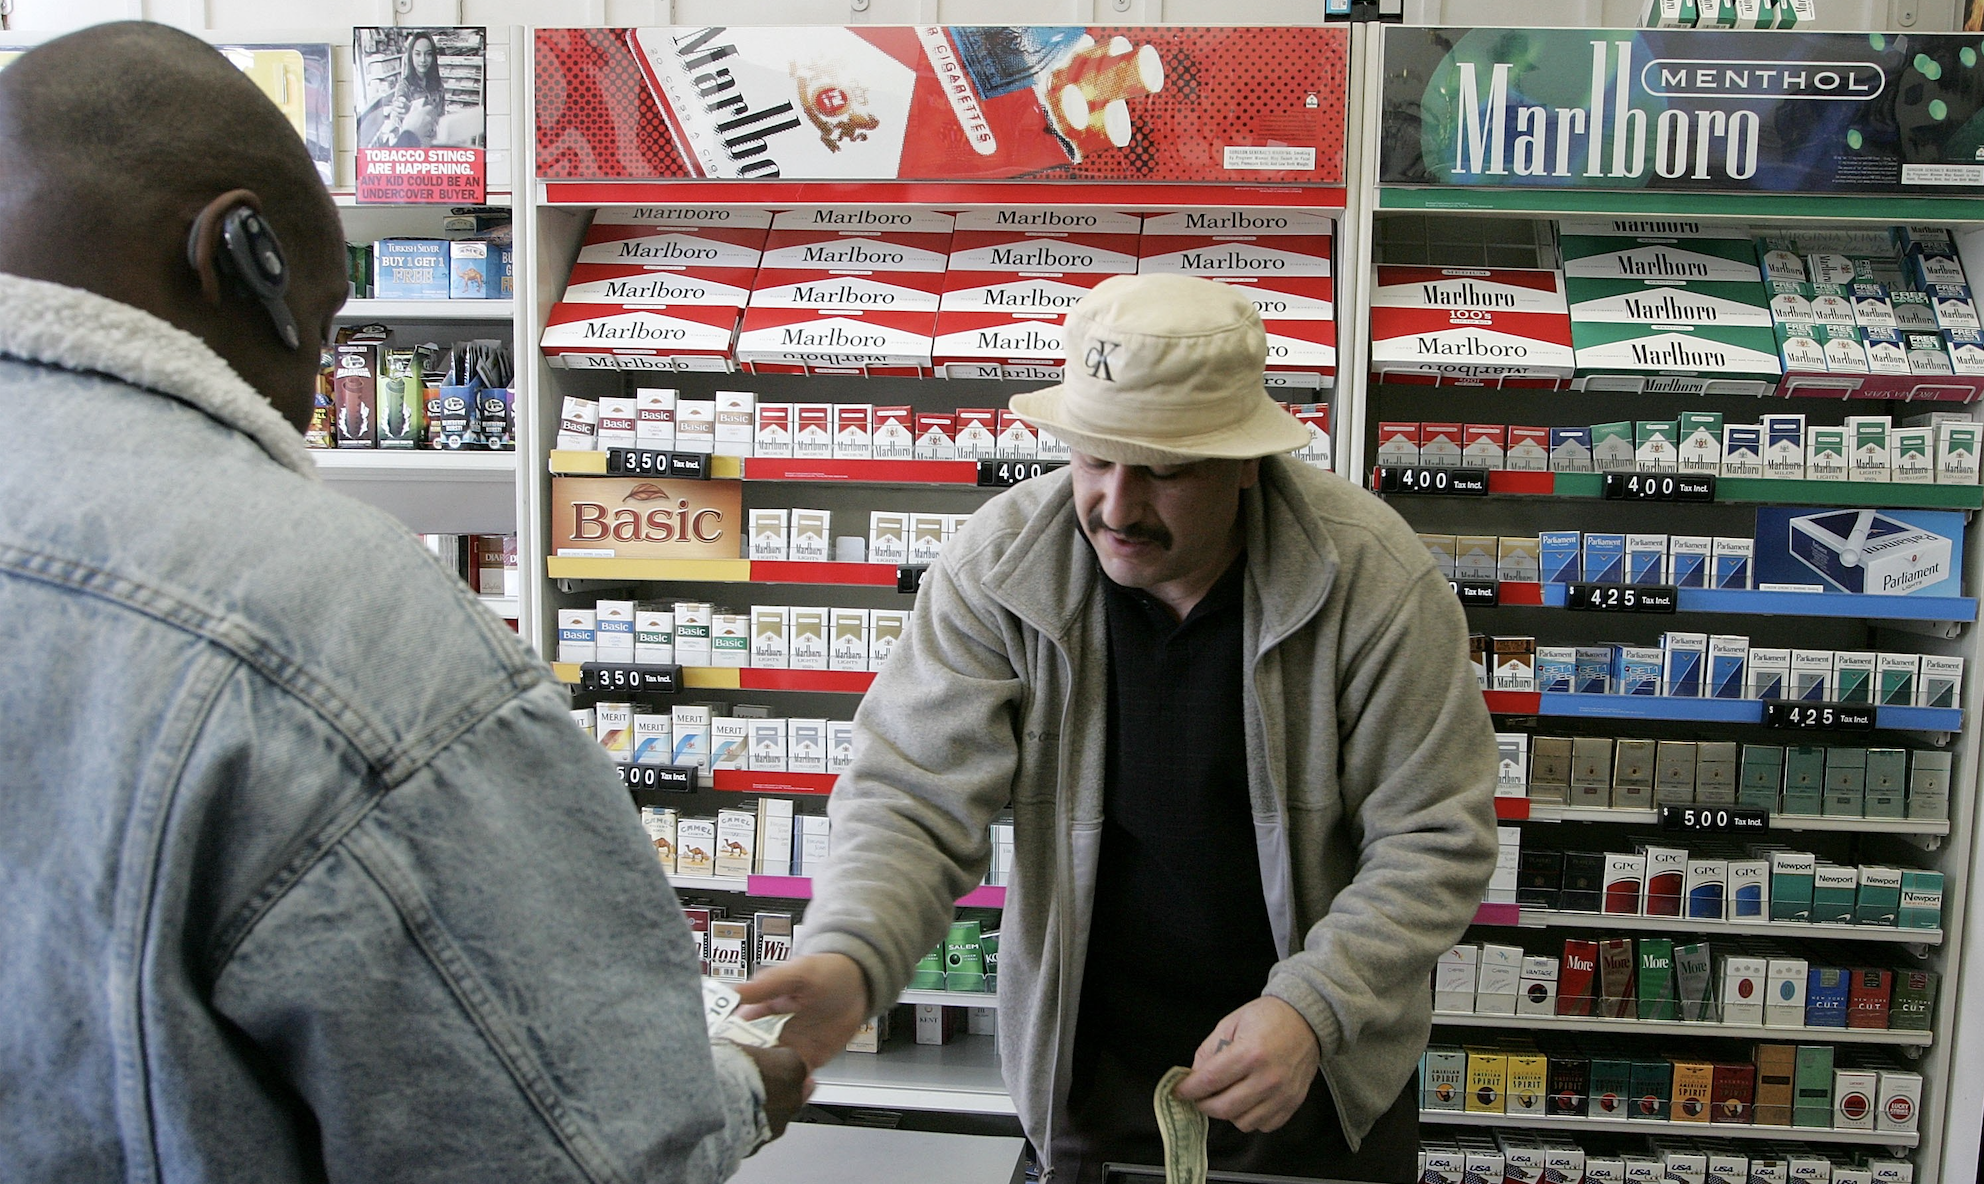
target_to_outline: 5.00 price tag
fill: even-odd
[[[624,785],[639,798],[646,792],[681,793],[693,792],[697,784],[698,771],[695,767],[670,765],[618,764],[616,769]]]
[[[1673,585],[1639,585],[1608,583],[1571,583],[1566,586],[1565,606],[1572,610],[1635,613],[1675,613],[1679,596]]]
[[[1043,475],[1067,467],[1067,462],[1053,461],[997,460],[978,460],[976,486],[983,488],[1008,488],[1030,478]]]
[[[1730,806],[1664,806],[1659,808],[1659,824],[1663,830],[1702,834],[1739,834],[1764,832],[1770,830],[1768,810]]]
[[[1772,727],[1799,730],[1826,731],[1872,731],[1876,722],[1876,708],[1870,705],[1778,700],[1765,700],[1763,723]]]

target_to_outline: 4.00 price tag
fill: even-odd
[[[1640,585],[1609,583],[1571,583],[1566,586],[1565,606],[1570,609],[1584,611],[1637,613],[1675,613],[1678,602],[1677,589],[1671,585]]]
[[[1401,493],[1482,496],[1489,492],[1488,470],[1434,466],[1416,467],[1384,467],[1377,470],[1377,490],[1381,493]]]
[[[1763,722],[1768,726],[1786,729],[1820,731],[1872,731],[1876,723],[1876,709],[1873,705],[1779,700],[1765,700]]]
[[[1053,461],[997,460],[978,460],[977,465],[976,486],[983,488],[1008,488],[1030,478],[1047,474],[1066,467],[1068,462]]]
[[[1603,497],[1614,500],[1672,501],[1682,502],[1714,502],[1716,478],[1713,474],[1687,473],[1643,473],[1609,472],[1604,475]]]

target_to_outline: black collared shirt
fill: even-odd
[[[1242,696],[1245,557],[1241,556],[1180,623],[1157,598],[1102,577],[1109,637],[1110,684],[1104,816],[1091,929],[1077,1026],[1076,1091],[1081,1089],[1087,1050],[1105,1046],[1159,1073],[1172,1065],[1190,1065],[1197,1046],[1223,1016],[1259,996],[1278,957],[1264,897],[1248,784]]]

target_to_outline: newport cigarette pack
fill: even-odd
[[[1769,857],[1771,869],[1770,893],[1771,903],[1771,919],[1775,921],[1810,921],[1812,917],[1812,898],[1816,861],[1810,853],[1772,851]]]
[[[1904,929],[1935,929],[1941,927],[1944,880],[1941,872],[1904,870],[1901,888],[1901,896],[1896,925]]]

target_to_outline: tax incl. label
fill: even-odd
[[[641,800],[645,793],[692,793],[697,786],[698,771],[695,767],[670,765],[616,764],[616,769],[624,785],[636,795],[637,804],[650,804]]]
[[[1763,809],[1728,806],[1661,806],[1659,810],[1659,824],[1663,830],[1699,834],[1734,834],[1766,832],[1770,829],[1770,813]]]
[[[581,691],[667,694],[681,690],[680,665],[649,665],[585,663],[581,667],[580,687]]]
[[[1806,702],[1774,699],[1765,701],[1763,721],[1767,726],[1786,729],[1820,731],[1872,731],[1876,724],[1876,707],[1865,704],[1843,704],[1831,702]]]
[[[1405,493],[1480,496],[1489,493],[1488,470],[1436,466],[1388,467],[1378,469],[1377,487],[1380,493]]]
[[[978,460],[977,465],[976,486],[991,488],[1007,488],[1029,479],[1067,467],[1067,462],[1052,461],[996,460]]]
[[[1449,580],[1450,586],[1464,606],[1495,606],[1498,602],[1498,585],[1496,581],[1488,580]]]
[[[1609,583],[1572,583],[1566,585],[1565,608],[1582,611],[1638,613],[1674,613],[1679,601],[1677,591],[1673,585],[1644,585]]]
[[[1605,499],[1624,500],[1696,502],[1714,502],[1716,478],[1713,474],[1608,472],[1604,476],[1603,495]]]

